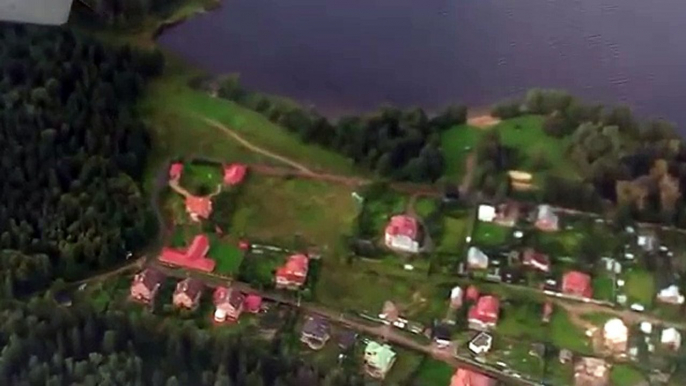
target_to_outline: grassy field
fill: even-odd
[[[619,386],[632,386],[640,384],[646,381],[646,378],[639,371],[628,365],[624,364],[619,364],[612,367],[610,375],[612,384]]]
[[[336,249],[341,243],[343,235],[351,229],[351,225],[357,213],[356,203],[351,196],[351,190],[343,185],[300,179],[273,178],[253,174],[248,177],[237,200],[237,209],[232,220],[232,225],[235,232],[245,234],[248,238],[285,242],[291,242],[297,234],[307,241],[313,243],[326,250]]]
[[[224,238],[220,239],[214,235],[210,236],[211,246],[208,253],[208,257],[215,260],[216,264],[214,272],[225,275],[236,275],[243,259],[243,252],[237,247],[236,240],[231,240]]]
[[[180,185],[193,194],[204,195],[214,192],[216,190],[217,186],[223,184],[223,170],[217,166],[195,163],[185,162],[183,171],[180,182]]]
[[[557,308],[553,313],[550,324],[550,337],[552,342],[555,346],[569,349],[576,352],[587,354],[591,354],[592,350],[589,338],[587,337],[582,329],[572,323],[567,312],[559,308]]]
[[[475,148],[484,131],[485,130],[464,124],[455,126],[442,133],[441,142],[445,159],[445,166],[446,164],[445,174],[452,182],[456,183],[460,182],[462,177],[465,173],[466,159],[471,150]]]
[[[482,222],[477,222],[474,227],[472,234],[472,243],[478,246],[493,247],[497,247],[506,243],[512,232],[512,228],[504,227],[494,223]]]
[[[654,276],[650,272],[637,269],[627,272],[625,276],[626,282],[624,287],[629,303],[637,302],[645,306],[650,306],[656,293]]]
[[[603,300],[613,301],[615,297],[614,296],[614,280],[610,276],[606,275],[596,275],[593,279],[592,283],[593,289],[593,298]]]
[[[466,242],[466,237],[470,235],[473,222],[473,216],[471,211],[462,211],[460,212],[452,213],[448,216],[444,216],[444,225],[442,237],[438,242],[437,249],[438,252],[451,253],[456,253],[461,260],[461,258],[464,252],[464,246]]]
[[[414,379],[415,384],[422,385],[450,385],[450,380],[455,371],[455,369],[443,362],[429,358],[425,358],[422,362]]]

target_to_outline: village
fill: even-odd
[[[437,195],[400,193],[385,185],[339,186],[341,195],[299,209],[301,226],[294,226],[279,196],[291,183],[306,195],[306,184],[317,185],[317,192],[334,183],[301,176],[277,175],[268,168],[194,160],[171,163],[166,173],[161,206],[168,223],[167,244],[130,282],[127,298],[151,310],[175,308],[185,316],[194,315],[213,328],[241,331],[246,321],[269,335],[289,324],[303,350],[327,356],[331,364],[353,363],[372,380],[401,379],[413,373],[420,384],[460,386],[495,385],[498,379],[527,384],[608,385],[612,384],[669,383],[675,360],[682,354],[680,316],[684,301],[680,271],[685,267],[678,236],[636,224],[619,227],[604,219],[571,213],[550,206],[513,202],[463,204],[452,190]],[[409,345],[428,347],[431,359],[412,362]],[[302,308],[292,322],[287,322],[290,308]],[[253,202],[265,190],[274,194],[265,201]],[[391,336],[414,342],[400,348]],[[343,225],[327,223],[330,210]],[[447,366],[453,359],[463,365]],[[264,190],[264,184],[280,184]],[[317,197],[301,197],[315,202]]]

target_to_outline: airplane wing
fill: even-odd
[[[6,21],[50,25],[60,25],[65,23],[68,18],[73,0],[0,0],[0,21]]]

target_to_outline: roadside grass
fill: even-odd
[[[609,320],[616,317],[612,314],[603,312],[591,312],[589,313],[581,314],[581,318],[597,326],[602,327]]]
[[[506,244],[512,232],[512,228],[504,227],[494,223],[482,222],[477,222],[473,229],[471,242],[477,246],[494,247],[498,247]]]
[[[494,344],[494,351],[488,355],[493,360],[501,361],[507,364],[509,368],[521,373],[529,375],[535,378],[539,378],[543,375],[544,365],[543,359],[537,356],[530,355],[531,344],[527,344],[518,340],[496,337]]]
[[[558,306],[553,313],[550,323],[550,339],[555,346],[569,349],[576,352],[589,355],[592,354],[592,348],[589,339],[581,328],[572,323],[567,312]]]
[[[570,179],[578,179],[579,177],[576,167],[571,160],[567,158],[566,151],[568,140],[553,137],[546,134],[543,130],[544,117],[535,115],[528,115],[520,117],[504,120],[492,128],[498,130],[503,144],[515,148],[520,152],[518,169],[539,173],[547,173]],[[545,160],[549,167],[542,171],[537,163],[539,158]]]
[[[629,386],[633,386],[644,383],[646,380],[645,376],[639,371],[631,366],[627,364],[617,364],[612,367],[610,374],[611,381],[613,385]]]
[[[291,244],[296,236],[300,236],[308,242],[316,244],[328,253],[342,244],[343,235],[350,231],[357,212],[356,205],[349,188],[342,185],[302,179],[290,179],[278,177],[267,177],[251,173],[247,178],[237,199],[235,211],[232,220],[232,229],[239,234],[243,234],[249,239],[253,238]]]
[[[414,379],[414,384],[421,385],[449,385],[451,377],[456,370],[444,362],[432,358],[426,357],[422,362]]]
[[[466,160],[468,155],[474,149],[478,143],[485,130],[465,124],[454,126],[441,134],[441,144],[445,160],[445,170],[444,175],[454,183],[459,182],[462,177],[465,173]]]
[[[235,243],[223,238],[219,238],[215,235],[210,235],[210,249],[207,256],[216,262],[214,273],[229,275],[236,275],[243,259],[243,251],[240,250]]]
[[[639,303],[647,307],[651,306],[656,292],[655,285],[655,280],[653,274],[647,271],[638,269],[634,269],[625,274],[626,282],[624,287],[629,303]]]

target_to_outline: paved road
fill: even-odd
[[[340,324],[361,333],[379,337],[390,343],[429,355],[454,367],[460,367],[474,370],[504,381],[509,385],[536,385],[537,383],[513,377],[496,369],[484,366],[468,357],[457,357],[436,348],[430,344],[424,345],[392,328],[382,325],[372,325],[368,322],[358,317],[335,311],[313,303],[299,301],[274,291],[259,291],[246,283],[238,282],[231,282],[231,280],[217,275],[198,272],[191,273],[181,269],[173,268],[157,262],[151,262],[151,265],[161,270],[170,276],[184,278],[190,275],[204,281],[208,285],[213,287],[218,285],[231,286],[245,293],[252,293],[257,294],[266,299],[276,302],[299,308],[307,313],[320,315],[335,323]]]

